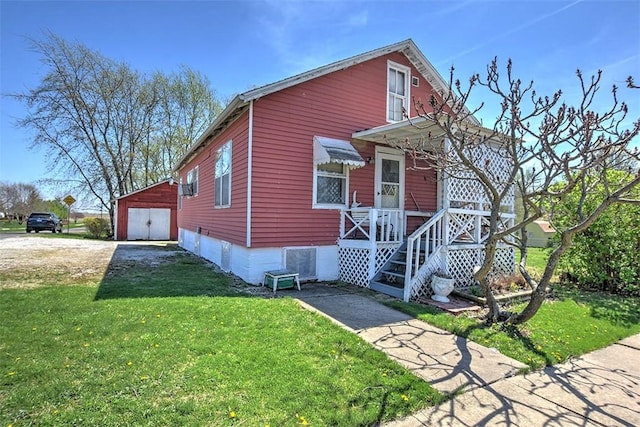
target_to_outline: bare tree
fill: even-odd
[[[172,137],[178,135],[190,136],[191,127],[201,129],[204,122],[208,124],[219,109],[213,93],[202,76],[187,69],[182,70],[192,85],[187,87],[175,87],[174,82],[183,79],[182,73],[163,80],[160,72],[154,77],[143,76],[125,63],[109,59],[79,43],[70,43],[52,33],[42,40],[31,40],[32,47],[41,57],[47,72],[38,87],[14,96],[27,104],[30,112],[18,124],[34,131],[33,145],[46,147],[51,172],[66,182],[76,194],[91,194],[109,214],[113,224],[113,199],[170,176],[173,158],[157,154],[168,148],[171,152],[184,153],[184,139]],[[179,122],[167,117],[167,93],[176,98],[186,97],[180,107],[185,110],[193,109],[193,114]]]
[[[449,91],[431,95],[427,101],[414,100],[414,109],[436,130],[424,136],[437,144],[438,150],[426,150],[407,141],[395,141],[415,158],[425,160],[448,176],[478,182],[488,204],[487,233],[484,261],[473,277],[481,285],[489,306],[488,322],[523,323],[535,315],[548,294],[559,258],[570,246],[575,235],[586,230],[610,205],[618,203],[640,203],[633,191],[640,181],[640,173],[628,169],[623,176],[607,173],[612,169],[619,169],[631,159],[638,161],[638,152],[630,147],[640,128],[640,120],[629,121],[627,104],[618,100],[618,88],[613,87],[610,104],[604,111],[596,112],[596,99],[600,89],[601,71],[589,79],[577,71],[581,92],[573,106],[564,102],[562,92],[558,91],[550,96],[539,96],[533,88],[533,82],[526,84],[513,76],[511,60],[506,64],[505,75],[500,75],[498,62],[495,58],[488,67],[485,76],[473,75],[465,85],[454,78],[454,68],[450,72]],[[552,219],[560,212],[555,209],[568,194],[577,195],[579,202],[575,221],[559,229],[559,243],[554,247],[542,276],[537,280],[527,270],[527,226],[544,215]],[[522,312],[501,312],[491,289],[492,273],[496,251],[499,245],[512,245],[520,250],[519,270],[533,291],[530,300]],[[474,109],[468,109],[470,95],[480,90],[489,100],[496,100],[500,108],[495,122],[489,127],[479,126],[473,115],[485,107],[484,103]],[[513,196],[515,185],[522,200],[522,218],[505,222],[500,212]],[[494,159],[502,159],[499,165],[478,154],[484,150],[492,150]],[[605,188],[602,193],[595,192],[595,188]]]

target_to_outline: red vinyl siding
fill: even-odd
[[[116,231],[116,240],[122,241],[127,240],[128,234],[128,212],[129,208],[144,208],[148,209],[153,208],[167,208],[171,209],[170,220],[170,240],[177,240],[178,236],[177,229],[177,185],[170,185],[167,181],[118,199],[118,205],[117,220],[118,228]]]
[[[339,233],[339,210],[312,209],[313,179],[313,139],[314,135],[350,140],[353,132],[386,124],[387,72],[387,59],[409,66],[409,62],[402,54],[391,54],[326,75],[269,95],[254,103],[254,122],[252,247],[265,247],[296,245],[326,245],[335,243]],[[435,180],[430,183],[425,181],[425,171],[416,172],[409,169],[406,173],[406,196],[412,192],[424,210],[436,204]],[[354,190],[358,190],[358,201],[364,206],[373,206],[374,164],[350,171],[349,204]],[[412,87],[411,95],[416,98],[427,98],[431,89],[427,82],[420,76],[419,88]],[[355,140],[353,144],[364,159],[375,155],[374,145]],[[413,210],[413,200],[405,200],[406,209]],[[417,72],[412,66],[412,76],[418,76]]]
[[[411,75],[419,77],[419,88],[411,86],[411,97],[427,101],[432,89],[403,54],[395,53],[325,75],[263,97],[254,102],[251,230],[251,246],[261,248],[269,247],[327,245],[335,244],[339,231],[339,210],[312,209],[313,181],[313,136],[321,136],[350,140],[353,132],[386,124],[387,60],[411,67]],[[248,111],[240,118],[202,150],[198,155],[180,170],[182,181],[186,184],[186,175],[194,166],[199,166],[198,195],[193,197],[184,197],[178,216],[178,227],[195,232],[199,228],[202,234],[242,245],[246,245]],[[231,138],[232,142],[231,208],[214,209],[214,160],[216,150]],[[432,172],[406,170],[406,210],[416,210],[409,193],[413,193],[422,210],[435,210],[436,200],[435,180],[430,179]],[[354,190],[358,191],[358,201],[364,206],[372,206],[374,202],[374,164],[350,171],[348,203]],[[351,141],[364,159],[375,156],[375,144],[360,141]]]
[[[182,207],[179,211],[178,227],[196,232],[199,226],[201,235],[210,236],[240,245],[246,245],[247,175],[248,117],[248,112],[244,114],[196,156],[190,163],[180,170],[181,181],[186,184],[186,174],[197,165],[199,167],[198,194],[192,197],[183,197]],[[231,194],[231,206],[227,208],[214,208],[214,169],[216,150],[230,139],[232,141]]]

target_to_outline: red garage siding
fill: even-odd
[[[116,240],[127,240],[128,232],[128,214],[130,208],[156,209],[170,209],[170,230],[169,235],[171,240],[177,240],[178,236],[177,219],[177,185],[171,185],[166,181],[124,196],[118,199]]]

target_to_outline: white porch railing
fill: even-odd
[[[441,267],[440,258],[436,256],[448,241],[445,231],[446,210],[441,210],[426,222],[407,238],[405,279],[404,300],[408,302],[411,296],[413,287],[423,283],[426,269],[430,274]]]
[[[404,229],[404,215],[402,210],[398,209],[382,209],[362,207],[345,209],[341,211],[340,228],[340,239],[352,239],[367,240],[373,242],[397,243],[403,241]]]
[[[456,288],[469,286],[473,268],[481,263],[484,255],[484,243],[488,236],[488,217],[491,212],[458,208],[448,208],[440,211],[407,238],[407,246],[404,297],[405,301],[409,301],[412,297],[430,294],[427,281],[432,274],[439,270],[452,276],[456,281]],[[513,249],[506,246],[499,248],[496,258],[497,264],[493,267],[499,271],[509,272],[514,266]],[[515,214],[504,213],[500,215],[502,223],[500,229],[511,226],[514,220]],[[466,255],[465,262],[456,254],[463,251]]]
[[[398,209],[381,209],[361,207],[342,210],[340,216],[340,236],[338,241],[339,257],[339,274],[340,280],[362,287],[367,287],[375,275],[402,244],[404,236],[404,221],[403,212]]]

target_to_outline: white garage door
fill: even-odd
[[[128,208],[128,227],[127,240],[169,240],[170,234],[170,222],[171,210],[167,208]]]

